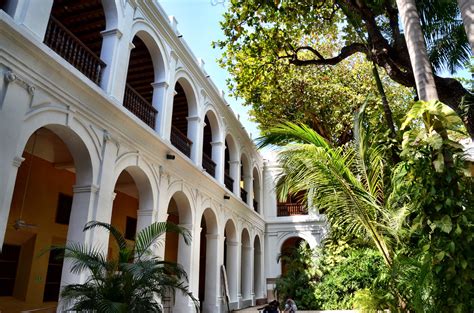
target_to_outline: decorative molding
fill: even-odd
[[[20,76],[12,71],[13,70],[8,70],[10,71],[5,72],[4,76],[8,84],[15,82],[16,82],[26,90],[32,97],[34,94],[36,89],[35,85]]]
[[[123,35],[123,33],[117,28],[114,29],[106,30],[100,32],[100,33],[102,36],[103,37],[112,36],[116,36],[119,40]]]
[[[91,185],[82,185],[84,186],[74,185],[73,188],[73,192],[74,194],[79,193],[97,193],[99,189],[99,188],[97,185],[93,184]]]

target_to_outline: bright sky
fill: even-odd
[[[220,89],[224,90],[226,95],[226,99],[236,114],[240,115],[240,121],[253,139],[259,136],[259,132],[255,123],[251,122],[247,112],[249,108],[241,106],[240,102],[230,97],[225,81],[229,76],[225,70],[219,67],[216,60],[220,57],[221,53],[220,51],[211,47],[211,42],[220,39],[224,37],[220,28],[219,22],[226,9],[224,5],[220,4],[215,6],[211,5],[211,0],[157,0],[169,16],[174,15],[178,22],[178,30],[183,36],[183,38],[191,49],[196,57],[204,60],[205,64],[205,70],[210,76],[215,85]]]

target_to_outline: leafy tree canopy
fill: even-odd
[[[258,99],[259,93],[258,83],[263,89],[267,86],[275,86],[275,79],[282,80],[291,73],[298,74],[305,70],[313,73],[318,70],[306,66],[334,66],[360,53],[382,68],[391,79],[407,87],[414,87],[415,83],[403,34],[399,27],[398,11],[394,0],[372,0],[368,1],[346,0],[230,0],[229,12],[225,14],[222,24],[226,39],[215,43],[221,48],[226,49],[221,62],[234,77],[236,95],[243,96],[249,104]],[[446,1],[422,0],[417,2],[430,59],[436,71],[447,70],[454,71],[468,61],[470,53],[456,1],[452,0]],[[459,107],[461,97],[468,93],[459,82],[450,78],[443,78],[434,75],[440,99],[458,112],[463,112]],[[463,118],[472,137],[474,130],[471,109]],[[305,66],[304,70],[297,70],[284,66],[289,64],[300,67]],[[262,104],[256,101],[257,108]],[[322,72],[328,69],[323,67]],[[299,77],[292,75],[293,79]]]

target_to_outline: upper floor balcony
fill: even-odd
[[[300,203],[281,203],[281,202],[277,204],[277,215],[278,217],[289,216],[302,215],[306,215],[308,214],[308,210],[306,206]]]
[[[178,41],[167,41],[170,35],[176,34],[176,29],[156,3],[156,16],[162,23],[160,27],[149,22],[154,19],[145,19],[141,26],[131,22],[131,10],[118,15],[120,1],[89,0],[85,1],[54,0],[49,16],[38,16],[46,11],[40,2],[9,1],[0,2],[0,9],[10,14],[3,3],[16,7],[12,9],[12,25],[18,25],[24,22],[15,20],[19,15],[15,10],[28,10],[39,13],[31,25],[38,26],[41,21],[44,28],[29,29],[43,40],[45,52],[63,68],[57,72],[71,71],[67,75],[95,89],[101,88],[106,99],[114,105],[122,105],[126,110],[121,111],[138,118],[137,124],[150,130],[183,153],[182,157],[193,163],[198,168],[202,168],[223,187],[230,191],[235,198],[242,200],[250,210],[260,211],[262,197],[260,183],[262,179],[261,163],[253,145],[225,101],[210,81],[197,61],[182,63],[182,60],[193,59],[188,47]],[[97,104],[92,101],[87,104],[92,112]],[[66,62],[76,69],[66,66]],[[242,184],[243,192],[238,186]]]

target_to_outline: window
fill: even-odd
[[[126,219],[125,238],[126,239],[131,240],[135,240],[136,230],[137,224],[137,220],[136,218],[128,217],[127,215]]]
[[[73,197],[72,196],[61,193],[59,193],[58,198],[58,200],[56,216],[55,222],[58,224],[69,225],[69,222],[71,211]]]

